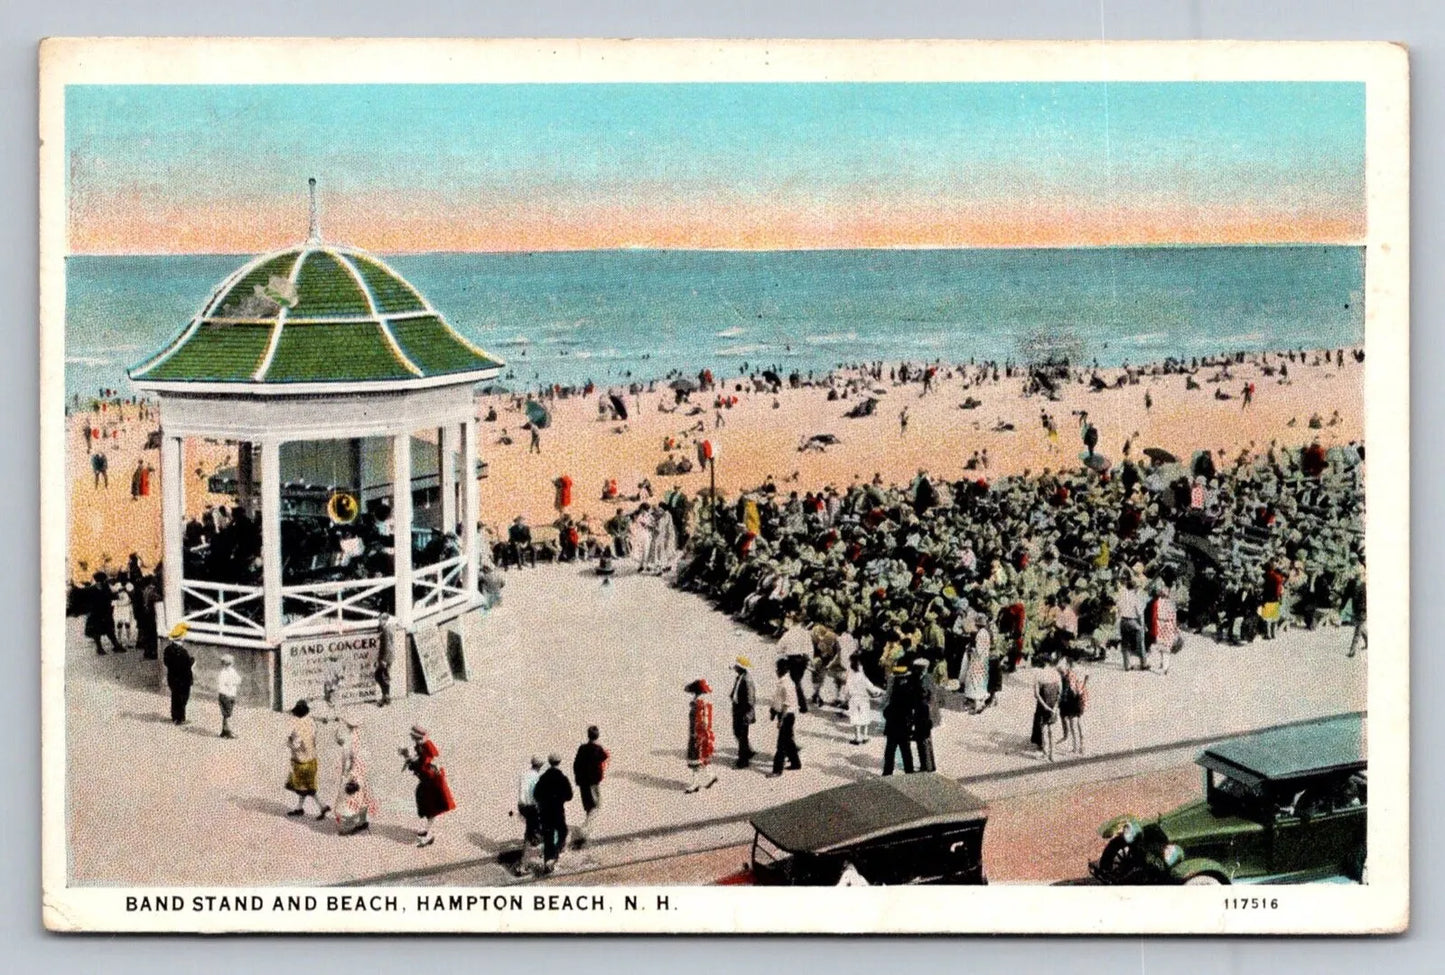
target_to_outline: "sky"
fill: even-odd
[[[752,249],[1296,243],[1361,243],[1365,237],[1365,95],[1362,83],[916,83],[219,86],[71,86],[65,95],[71,253],[254,253],[298,243],[307,232],[306,179],[319,179],[323,237],[384,253],[672,248]]]

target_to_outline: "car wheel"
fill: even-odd
[[[1183,883],[1186,885],[1222,885],[1221,879],[1214,875],[1210,874],[1199,874],[1189,878]]]

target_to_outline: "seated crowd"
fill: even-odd
[[[1234,643],[1274,634],[1281,621],[1297,618],[1308,626],[1364,617],[1363,447],[1324,449],[1316,442],[1301,449],[1243,453],[1226,467],[1224,457],[1201,451],[1190,465],[1140,465],[1130,461],[1103,475],[1090,470],[937,483],[923,470],[908,486],[885,486],[880,477],[839,490],[784,494],[772,483],[699,515],[699,531],[678,567],[677,584],[708,596],[723,610],[766,632],[781,633],[794,618],[852,636],[872,677],[879,680],[898,659],[922,655],[946,665],[948,679],[958,679],[960,663],[979,625],[993,629],[992,650],[1009,668],[1033,656],[1101,655],[1120,633],[1116,610],[1121,588],[1147,586],[1146,597],[1166,590],[1178,606],[1180,623]]]

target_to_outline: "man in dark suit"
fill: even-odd
[[[171,700],[171,718],[174,724],[181,725],[186,722],[186,709],[194,679],[193,672],[195,660],[181,641],[189,630],[186,623],[178,623],[168,634],[169,641],[163,655],[163,659]]]
[[[922,705],[918,680],[907,666],[898,665],[893,668],[893,674],[886,690],[882,706],[882,712],[885,724],[885,752],[882,775],[889,776],[893,774],[895,761],[895,751],[901,751],[904,773],[914,772],[912,744],[915,721],[918,709]]]
[[[739,746],[736,768],[744,769],[749,767],[753,752],[749,740],[750,726],[755,720],[756,690],[749,671],[751,666],[750,660],[745,657],[737,657],[734,667],[736,678],[730,695],[732,710],[732,729]]]
[[[549,756],[549,766],[539,778],[534,791],[543,843],[543,873],[554,872],[557,858],[565,845],[568,829],[566,818],[565,804],[574,798],[572,785],[567,776],[560,768],[561,757],[554,753]]]

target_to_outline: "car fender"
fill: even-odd
[[[1112,818],[1099,827],[1098,833],[1102,838],[1111,839],[1121,831],[1126,825],[1133,823],[1137,829],[1141,824],[1138,817],[1133,814],[1122,814]]]
[[[1170,876],[1176,883],[1183,883],[1190,878],[1203,874],[1209,874],[1217,876],[1221,883],[1231,883],[1231,874],[1224,866],[1214,859],[1200,857],[1183,860],[1170,869]]]

